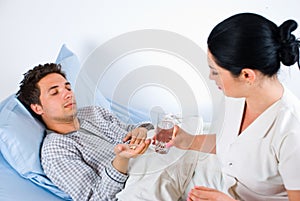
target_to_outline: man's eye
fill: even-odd
[[[51,95],[57,95],[58,93],[58,91],[54,91],[49,94]]]
[[[70,84],[68,85],[66,85],[65,88],[70,91],[72,90],[72,88]]]

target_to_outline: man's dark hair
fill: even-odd
[[[37,83],[48,74],[56,73],[62,75],[65,79],[66,77],[65,73],[61,70],[61,65],[59,64],[51,63],[47,63],[47,64],[35,66],[34,68],[26,72],[23,79],[20,83],[20,88],[18,92],[17,93],[17,98],[23,103],[25,107],[31,111],[30,106],[32,104],[41,104],[40,99],[40,89]]]

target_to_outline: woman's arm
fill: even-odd
[[[300,190],[287,190],[288,196],[290,201],[299,201],[300,199]]]
[[[215,154],[216,152],[216,135],[214,134],[206,134],[204,135],[198,135],[194,136],[194,139],[192,145],[189,149],[190,150],[194,150],[203,152],[207,153],[211,153]]]
[[[216,135],[214,134],[196,135],[192,135],[188,133],[179,127],[175,125],[173,135],[173,139],[166,145],[169,147],[174,146],[180,149],[190,150],[194,150],[209,153],[216,153]]]

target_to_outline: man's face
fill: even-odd
[[[38,85],[40,89],[40,99],[41,105],[36,105],[37,109],[34,111],[38,114],[42,116],[42,118],[46,124],[51,123],[67,123],[74,120],[74,117],[76,113],[76,103],[74,95],[69,82],[61,75],[56,73],[52,73],[47,75],[38,82]]]

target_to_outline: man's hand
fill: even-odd
[[[143,154],[148,148],[150,144],[151,140],[149,139],[145,140],[145,138],[142,142],[141,140],[139,144],[119,144],[115,147],[114,152],[115,150],[116,155],[122,158],[128,158],[126,159],[133,158],[134,158],[138,156],[139,155]]]
[[[112,163],[115,168],[120,172],[124,174],[126,174],[128,169],[128,163],[130,158],[134,158],[142,154],[146,151],[150,144],[151,140],[149,139],[145,140],[144,138],[143,140],[141,140],[139,144],[118,144],[114,149],[116,156]]]
[[[145,142],[145,141],[147,137],[147,131],[149,131],[145,128],[143,127],[139,127],[137,128],[136,128],[131,131],[123,138],[123,142],[128,142],[126,141],[130,140],[130,144],[135,144],[137,145],[141,143]]]

